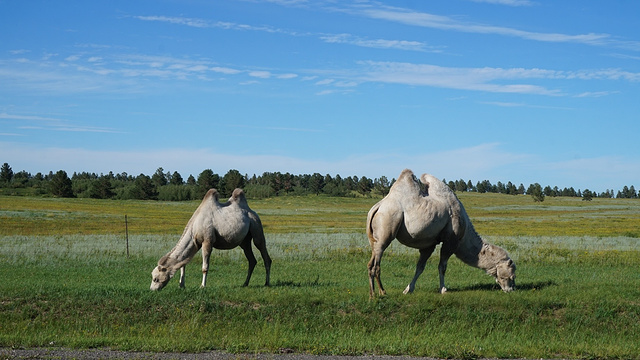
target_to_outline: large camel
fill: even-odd
[[[242,248],[249,263],[247,278],[243,286],[247,286],[257,261],[251,248],[251,239],[259,250],[264,262],[266,273],[266,279],[265,286],[269,286],[271,259],[266,248],[266,243],[261,222],[257,214],[249,208],[244,193],[241,189],[235,189],[232,195],[226,203],[218,203],[219,193],[214,189],[210,189],[207,193],[187,224],[179,241],[173,249],[158,261],[158,265],[152,272],[151,290],[161,290],[180,268],[180,287],[184,289],[184,279],[185,267],[201,247],[203,256],[202,271],[203,275],[201,287],[205,287],[209,264],[209,260],[212,248],[223,250],[233,249],[238,246]]]
[[[422,174],[420,181],[426,189],[422,191],[420,184],[411,170],[405,169],[391,188],[389,194],[371,208],[368,214],[366,230],[372,250],[372,256],[368,266],[370,296],[374,297],[374,280],[378,283],[380,296],[386,294],[380,279],[380,265],[382,254],[394,239],[407,246],[418,249],[420,253],[414,277],[404,291],[405,294],[413,292],[418,278],[423,271],[427,260],[433,252],[437,244],[442,243],[438,268],[440,281],[440,293],[446,293],[444,278],[448,260],[453,253],[466,264],[485,270],[489,274],[495,277],[504,292],[512,291],[515,286],[515,265],[505,250],[499,247],[485,242],[476,232],[462,204],[446,184],[429,174]]]

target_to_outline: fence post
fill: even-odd
[[[128,219],[126,213],[125,215],[125,222],[126,240],[126,250],[127,258],[129,258],[129,244],[128,227]]]

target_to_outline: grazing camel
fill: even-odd
[[[414,277],[404,291],[405,294],[413,292],[418,278],[423,271],[427,260],[433,252],[437,244],[442,243],[438,268],[440,281],[440,293],[446,293],[444,278],[448,260],[453,253],[466,264],[485,270],[489,274],[495,277],[504,292],[512,291],[515,286],[515,265],[504,249],[485,242],[476,232],[462,204],[446,184],[429,174],[422,174],[420,181],[427,189],[421,190],[420,184],[411,170],[405,169],[391,188],[387,196],[372,207],[368,213],[366,230],[372,250],[372,256],[368,266],[370,296],[374,297],[374,280],[378,283],[380,296],[386,294],[380,279],[380,262],[384,251],[394,239],[407,246],[418,249],[420,253]]]
[[[158,265],[152,272],[151,290],[161,290],[180,268],[180,287],[184,289],[184,276],[186,264],[190,262],[199,249],[202,248],[202,271],[203,275],[201,287],[205,287],[209,264],[209,260],[212,248],[223,250],[233,249],[238,246],[242,248],[249,263],[248,274],[243,286],[247,286],[257,261],[251,248],[251,239],[259,250],[264,262],[266,273],[266,279],[265,286],[269,286],[271,259],[266,248],[266,243],[261,222],[257,214],[249,208],[243,190],[235,189],[232,195],[226,203],[218,203],[219,193],[214,189],[210,189],[207,193],[187,224],[179,241],[173,249],[158,261]]]

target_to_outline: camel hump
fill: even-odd
[[[245,194],[243,190],[239,188],[235,188],[233,192],[231,197],[228,201],[240,204],[247,204]]]
[[[404,169],[400,174],[397,179],[391,187],[389,194],[395,193],[400,194],[400,196],[406,195],[419,194],[420,192],[420,186],[417,179],[414,174],[412,170],[408,169]]]
[[[246,197],[243,190],[239,188],[235,188],[233,192],[231,197],[233,198],[231,199],[238,200]]]
[[[432,189],[437,192],[443,194],[454,194],[453,192],[444,182],[432,175],[427,173],[423,173],[420,178],[420,182],[426,186],[430,189]]]
[[[412,170],[408,169],[404,169],[400,174],[398,178],[392,187],[393,188],[397,183],[397,187],[404,187],[408,184],[412,184],[416,182],[417,180]]]
[[[217,202],[219,198],[219,192],[214,188],[212,188],[208,190],[204,197],[205,201],[207,199],[213,199]]]
[[[411,180],[414,180],[412,179],[416,177],[415,176],[412,170],[408,169],[404,169],[400,174],[397,181],[399,181],[403,179],[408,178]]]

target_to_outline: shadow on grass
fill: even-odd
[[[450,288],[446,289],[451,292],[466,291],[480,290],[487,291],[497,291],[501,290],[500,286],[495,283],[486,283],[484,284],[478,284],[470,285],[465,287],[457,288],[456,287]],[[545,281],[541,282],[524,283],[522,284],[517,283],[516,286],[515,291],[521,291],[540,290],[550,286],[555,286],[558,284],[553,281]]]
[[[301,281],[283,280],[278,280],[273,284],[271,284],[271,287],[290,287],[294,288],[309,287],[324,287],[335,286],[338,284],[334,282],[321,282],[318,275],[315,280]]]

